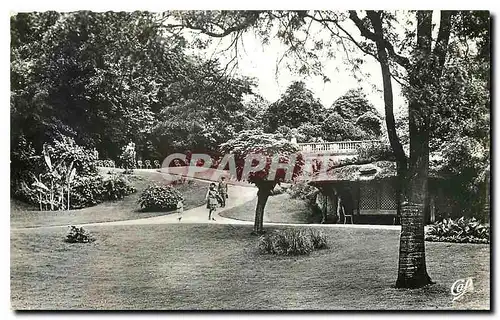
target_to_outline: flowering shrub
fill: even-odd
[[[309,229],[309,236],[312,242],[314,249],[323,249],[328,248],[328,245],[326,236],[323,232],[312,229]]]
[[[103,181],[103,193],[102,195],[104,200],[117,200],[122,199],[126,196],[136,192],[136,190],[133,186],[125,176],[116,174],[112,174],[111,176]]]
[[[92,206],[102,202],[104,190],[102,177],[99,175],[93,175],[91,176],[76,176],[73,183],[71,195],[71,209],[77,209]]]
[[[98,160],[97,162],[97,166],[104,167],[115,167],[115,163],[114,160],[108,159],[106,160]]]
[[[482,225],[481,223],[474,218],[468,219],[464,219],[463,217],[456,220],[450,219],[445,219],[441,222],[436,223],[430,226],[427,231],[425,237],[426,241],[446,242],[469,243],[489,243],[490,239],[490,230],[489,226]]]
[[[149,211],[155,211],[172,210],[176,208],[178,201],[183,199],[182,194],[176,189],[169,185],[154,184],[147,187],[143,192],[138,200],[138,204],[139,203],[142,210]]]

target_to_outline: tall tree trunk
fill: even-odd
[[[429,201],[428,181],[429,163],[429,146],[431,126],[430,119],[430,107],[436,104],[429,92],[429,84],[437,88],[444,66],[451,29],[451,19],[455,12],[447,11],[441,11],[439,30],[434,51],[431,53],[432,31],[432,11],[417,11],[417,45],[414,55],[414,65],[409,72],[410,86],[414,91],[409,101],[410,159],[409,163],[407,201],[402,208],[402,217],[404,221],[401,232],[398,276],[396,287],[412,288],[421,287],[433,283],[426,271],[424,228],[424,212],[425,206]]]
[[[252,234],[259,235],[263,233],[263,220],[264,210],[268,199],[275,185],[275,181],[263,181],[255,184],[258,186],[257,199],[258,199],[255,213],[255,217],[254,226]]]
[[[427,90],[425,90],[425,83],[429,81],[426,71],[431,59],[432,21],[432,11],[417,11],[417,47],[415,51],[415,64],[409,72],[410,86],[414,91],[410,97],[409,110],[410,158],[409,163],[407,201],[402,204],[402,227],[400,241],[398,276],[395,287],[402,288],[417,288],[432,283],[426,269],[424,229],[424,206],[428,191],[429,147],[429,112],[427,108],[430,101]]]

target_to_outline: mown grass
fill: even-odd
[[[250,235],[251,226],[211,225],[166,225],[107,226],[88,227],[98,240],[91,244],[70,244],[63,242],[66,228],[36,229],[11,231],[11,300],[13,309],[129,309],[152,310],[234,309],[257,310],[284,309],[333,310],[468,309],[489,309],[489,245],[470,244],[426,243],[428,272],[436,284],[422,289],[408,290],[393,288],[397,273],[399,232],[395,230],[380,230],[345,228],[320,228],[328,236],[330,247],[302,257],[279,257],[258,254],[257,246],[258,238]],[[475,292],[464,296],[462,300],[453,302],[449,287],[459,278],[473,277]]]
[[[11,201],[11,228],[31,227],[64,225],[126,220],[151,217],[169,213],[164,211],[154,212],[140,212],[140,207],[137,201],[142,191],[150,184],[155,182],[168,184],[180,178],[159,173],[154,170],[136,170],[132,175],[126,175],[137,190],[137,192],[128,196],[121,200],[104,202],[95,206],[77,210],[63,211],[44,211],[30,210],[30,208],[17,201]],[[204,204],[204,199],[208,184],[204,182],[192,180],[188,181],[182,184],[178,184],[174,186],[185,196],[185,210],[193,208]],[[107,175],[109,171],[120,172],[124,171],[119,169],[101,168],[100,172],[103,176]]]
[[[311,210],[303,200],[290,198],[288,194],[279,194],[281,195],[269,196],[264,213],[264,222],[281,223],[296,223],[303,224],[310,223]],[[255,199],[237,207],[232,208],[226,211],[220,213],[221,216],[234,219],[248,221],[254,221],[257,199]]]

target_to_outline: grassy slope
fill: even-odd
[[[113,227],[89,227],[99,241],[89,245],[63,243],[65,229],[39,229],[11,231],[11,299],[13,309],[408,309],[489,308],[489,245],[426,243],[426,249],[429,274],[438,284],[419,290],[392,289],[397,275],[398,231],[342,228],[324,228],[332,247],[304,257],[277,258],[256,253],[257,238],[250,236],[251,226],[209,225],[145,225]],[[474,294],[464,296],[462,301],[452,302],[450,287],[456,279],[474,277]]]
[[[264,217],[264,222],[285,223],[311,223],[308,219],[310,215],[310,211],[304,200],[294,199],[290,198],[288,194],[282,194],[269,197],[265,208]],[[248,202],[241,206],[236,207],[220,213],[221,216],[234,219],[249,221],[254,221],[256,204],[257,204],[257,199]]]
[[[126,175],[136,188],[137,192],[126,197],[122,200],[106,202],[95,206],[78,210],[64,211],[30,211],[28,207],[16,201],[11,201],[11,227],[15,228],[26,227],[60,225],[125,220],[150,217],[167,214],[164,212],[140,212],[137,200],[144,189],[153,182],[168,183],[178,178],[159,173],[154,170],[137,170],[133,175]],[[202,205],[207,187],[207,183],[196,181],[175,186],[186,198],[185,208],[188,209]],[[106,175],[110,169],[102,169],[101,174]],[[124,170],[114,169],[119,172]]]

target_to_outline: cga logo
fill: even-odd
[[[460,279],[454,282],[451,288],[451,294],[454,296],[453,301],[457,300],[462,297],[465,293],[474,291],[473,281],[471,277],[470,277],[466,279]]]

